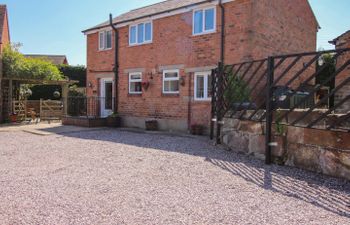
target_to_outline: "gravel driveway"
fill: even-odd
[[[274,166],[265,166],[263,162],[246,156],[225,151],[219,147],[212,146],[206,138],[193,138],[103,129],[99,130],[48,135],[43,136],[22,132],[0,132],[0,224],[225,224],[308,224],[350,224],[350,183],[345,181],[315,174],[293,168]]]

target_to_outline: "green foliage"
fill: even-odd
[[[118,113],[113,113],[107,117],[114,118],[115,118],[119,116]]]
[[[84,66],[77,66],[63,65],[59,65],[58,68],[64,76],[68,77],[71,80],[76,80],[80,82],[76,85],[79,87],[86,87],[86,67]]]
[[[78,97],[82,98],[87,96],[85,94],[80,92],[77,90],[78,86],[74,85],[72,87],[71,85],[68,95],[70,97]]]
[[[62,89],[60,85],[35,85],[30,87],[31,91],[32,89],[32,94],[29,98],[28,96],[28,100],[40,100],[41,98],[45,100],[49,100],[47,99],[54,100],[59,100],[61,97],[58,98],[54,96],[54,92],[57,91],[61,93],[62,93]]]
[[[239,76],[238,75],[234,76],[235,73],[232,69],[228,75],[228,85],[224,93],[224,95],[225,101],[229,102],[229,104],[237,103],[246,102],[250,101],[249,90],[249,88],[245,81]]]
[[[286,129],[286,125],[285,125],[281,122],[282,118],[280,119],[275,121],[276,129],[276,134],[281,136],[284,135],[285,135]],[[280,110],[277,110],[276,113],[276,117],[279,118],[280,118],[281,114]]]
[[[332,55],[328,53],[329,54],[323,54],[322,57],[323,61],[325,65],[321,65],[324,66],[326,67],[319,73],[319,74],[316,78],[316,83],[319,84],[320,84],[326,81],[336,70],[336,61]],[[332,80],[325,85],[332,88],[334,87],[334,80]],[[318,69],[322,66],[318,65]]]
[[[2,57],[3,63],[4,75],[8,77],[13,77],[29,79],[55,80],[63,80],[64,78],[63,76],[56,66],[49,62],[42,59],[36,59],[23,57],[25,56],[19,52],[19,45],[9,45],[5,47]]]

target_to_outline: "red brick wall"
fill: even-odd
[[[336,42],[336,49],[350,48],[350,31],[340,36]],[[335,100],[336,103],[339,102],[348,95],[350,95],[350,83],[348,83],[336,93]],[[340,85],[345,79],[349,78],[350,74],[350,66],[347,66],[347,68],[337,75],[336,80],[336,87]],[[350,58],[350,51],[348,51],[340,56],[337,61],[337,68],[339,68],[343,66]],[[350,102],[348,101],[338,110],[341,112],[346,112],[350,111]]]
[[[250,38],[250,45],[252,49],[252,57],[255,59],[263,58],[275,55],[281,55],[293,53],[310,52],[316,51],[317,45],[317,37],[318,25],[309,4],[307,0],[295,0],[291,1],[271,0],[258,0],[253,5],[252,15],[253,19],[253,27]],[[297,71],[304,67],[304,64],[310,61],[312,57],[303,57],[286,75],[279,83],[279,85],[284,85],[289,79],[295,75]],[[298,87],[300,83],[312,74],[315,70],[315,66],[310,66],[308,71],[306,71],[290,86],[293,88]],[[288,58],[275,72],[275,77],[278,77],[295,58]]]
[[[220,56],[220,35],[221,19],[220,8],[217,6],[217,33],[197,36],[192,36],[192,12],[185,13],[164,18],[153,21],[153,43],[139,46],[130,47],[128,43],[129,27],[120,27],[120,71],[120,83],[119,111],[121,115],[144,117],[159,117],[183,120],[187,120],[190,106],[190,123],[200,123],[208,125],[210,120],[210,102],[197,102],[193,101],[194,86],[193,73],[185,73],[184,68],[200,67],[216,65]],[[290,1],[273,0],[276,13],[270,9],[269,1],[237,0],[225,4],[226,17],[225,36],[225,64],[231,64],[255,58],[262,58],[272,54],[299,52],[316,48],[316,25],[305,0],[296,0],[302,5],[297,8],[302,10],[290,14],[291,9],[279,2],[283,2],[291,6]],[[93,82],[97,88],[97,80],[94,73],[88,70],[112,70],[114,61],[114,50],[98,52],[98,32],[87,36],[88,50],[87,54],[88,82]],[[162,74],[159,67],[168,65],[183,65],[180,74],[186,81],[184,86],[180,86],[180,95],[162,95]],[[144,68],[143,79],[151,82],[150,87],[141,95],[137,96],[128,94],[128,75],[124,70],[133,68]],[[297,14],[306,22],[304,23],[290,22],[289,19]],[[88,88],[88,95],[93,95],[93,88]],[[285,19],[283,12],[290,13],[289,17]],[[284,29],[272,29],[277,24]],[[99,93],[95,87],[95,94]],[[188,99],[192,99],[189,105]]]

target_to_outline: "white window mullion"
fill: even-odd
[[[135,26],[136,32],[136,44],[139,44],[138,31],[138,26],[137,25]]]
[[[203,87],[204,92],[203,97],[204,95],[204,99],[208,99],[208,91],[207,87],[208,81],[208,75],[205,75],[204,78],[204,89]]]
[[[107,49],[107,37],[108,35],[106,30],[104,33],[104,49]]]
[[[145,43],[146,41],[146,23],[143,23],[143,39]]]

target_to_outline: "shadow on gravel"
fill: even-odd
[[[262,161],[249,156],[233,152],[226,151],[220,147],[214,146],[205,138],[172,136],[167,134],[153,134],[138,132],[132,132],[117,130],[103,129],[105,130],[92,130],[88,132],[81,132],[63,133],[62,135],[70,137],[91,140],[106,141],[110,142],[135,146],[143,148],[149,148],[157,150],[174,152],[203,157],[205,161],[246,180],[260,187],[283,195],[301,200],[342,216],[350,218],[350,181],[335,178],[310,172],[295,168],[283,166],[273,165],[268,166]]]
[[[265,189],[276,192],[283,195],[299,199],[337,214],[343,216],[350,218],[350,182],[343,180],[329,177],[309,172],[294,168],[286,167],[280,167],[275,165],[271,166],[258,166],[254,163],[248,162],[244,160],[237,159],[233,161],[229,161],[207,158],[207,161],[233,174],[241,177],[247,181],[255,184]]]

